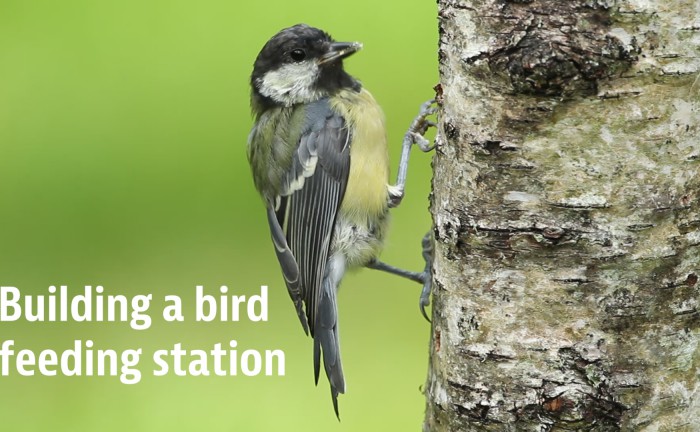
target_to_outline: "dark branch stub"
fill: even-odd
[[[597,90],[597,80],[614,76],[625,70],[636,60],[639,50],[634,39],[625,42],[610,33],[612,20],[609,9],[594,2],[561,1],[557,0],[533,0],[528,2],[518,1],[506,1],[497,16],[483,18],[508,24],[498,33],[494,51],[480,55],[487,59],[491,71],[509,81],[514,92],[545,96],[557,96],[573,94],[594,94]]]

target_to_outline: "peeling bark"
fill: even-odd
[[[436,244],[434,265],[433,322],[424,430],[433,432],[483,430],[700,431],[700,81],[700,2],[685,0],[569,0],[439,0],[441,105],[432,200]]]

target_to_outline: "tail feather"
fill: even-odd
[[[331,270],[323,280],[314,329],[314,367],[316,383],[318,383],[320,368],[320,357],[323,356],[324,368],[330,384],[332,397],[335,411],[338,417],[338,408],[337,395],[345,393],[345,384],[340,353],[338,326],[338,317],[336,295],[336,288],[337,282]]]
[[[338,391],[337,391],[331,387],[331,392],[334,409],[334,411],[338,420],[340,420],[339,414],[338,401],[337,397],[338,395]]]
[[[314,372],[315,384],[318,385],[318,383],[320,372],[320,367],[321,347],[320,340],[316,337],[314,337]]]

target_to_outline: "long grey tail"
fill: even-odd
[[[344,270],[344,265],[333,258],[328,263],[325,276],[322,283],[314,329],[314,364],[315,380],[317,385],[319,378],[321,352],[323,356],[324,368],[329,381],[334,408],[336,415],[339,419],[337,395],[345,393],[345,384],[341,360],[338,330],[338,318],[336,294],[338,284]]]

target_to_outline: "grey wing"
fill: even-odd
[[[314,339],[314,359],[316,382],[320,366],[320,357],[322,348],[326,372],[331,383],[334,405],[337,413],[337,394],[344,392],[344,382],[338,346],[336,289],[337,281],[335,277],[329,278],[329,256],[337,214],[346,188],[350,164],[349,134],[344,119],[329,108],[327,101],[321,101],[307,107],[307,124],[302,134],[283,188],[283,192],[276,200],[274,209],[268,209],[268,218],[279,261],[291,296],[304,329],[309,328]],[[302,300],[305,307],[305,320],[301,308]]]
[[[293,301],[303,300],[309,327],[313,335],[321,292],[321,285],[329,255],[336,218],[346,187],[350,164],[349,135],[343,117],[331,110],[326,99],[306,106],[306,117],[298,145],[282,186],[280,195],[275,198],[274,207],[268,209],[268,220],[279,260]]]
[[[288,245],[286,238],[277,215],[280,213],[280,209],[276,212],[272,207],[268,207],[267,212],[267,216],[274,247],[283,275],[288,291],[293,302],[302,326],[307,335],[309,332],[308,323],[302,305],[303,299],[300,288],[300,281],[298,264]],[[286,206],[287,199],[283,198],[280,202],[282,205],[281,213],[284,214]]]

